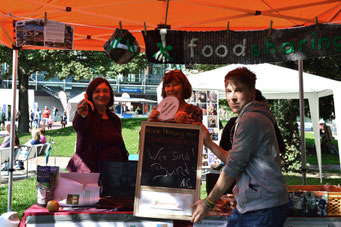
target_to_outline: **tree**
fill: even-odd
[[[36,72],[43,71],[48,72],[45,76],[46,80],[56,76],[60,79],[64,79],[73,75],[75,80],[89,79],[100,76],[105,77],[115,78],[117,74],[137,73],[142,69],[146,68],[149,64],[143,53],[134,58],[130,63],[123,65],[119,65],[113,62],[104,52],[94,51],[56,50],[19,50],[18,59],[19,109],[19,122],[18,130],[21,134],[29,131],[28,89],[28,81],[31,74]],[[0,45],[0,61],[7,63],[9,67],[5,75],[2,76],[9,79],[12,71],[11,61],[12,63],[12,50],[6,47]]]

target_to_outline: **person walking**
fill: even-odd
[[[52,114],[54,122],[57,122],[58,108],[57,110],[56,106],[53,106],[52,110]]]
[[[2,107],[0,107],[0,130],[3,130],[5,127],[5,121],[6,119],[5,112],[4,112]]]
[[[39,107],[36,108],[36,113],[38,122],[36,123],[38,123],[37,126],[38,127],[40,127],[42,114],[42,111],[39,110]]]
[[[42,113],[43,119],[43,126],[45,129],[45,124],[48,124],[48,121],[51,113],[50,112],[50,111],[46,105],[45,108]]]

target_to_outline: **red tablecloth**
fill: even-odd
[[[73,209],[69,208],[66,207],[62,208],[57,212],[49,212],[46,207],[41,207],[36,204],[35,204],[25,211],[19,225],[19,227],[26,227],[26,218],[29,216],[48,216],[67,215],[88,214],[111,214],[109,215],[115,214],[120,215],[118,214],[127,215],[133,215],[133,212],[121,212],[115,211],[112,209],[98,209],[90,207],[72,208]],[[191,222],[187,221],[175,220],[173,220],[173,223],[174,227],[189,227],[193,226]]]

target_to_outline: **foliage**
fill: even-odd
[[[189,65],[186,65],[186,69],[190,69],[199,71],[199,72],[212,70],[217,68],[225,66],[226,65],[219,65],[203,64],[193,64]]]
[[[298,127],[296,120],[297,113],[295,111],[293,100],[279,100],[277,101],[269,101],[270,105],[271,112],[275,114],[276,118],[277,124],[281,132],[284,142],[286,145],[286,152],[281,154],[282,166],[282,170],[286,172],[289,171],[299,171],[301,167],[300,156],[301,158],[300,151],[300,141]]]
[[[308,59],[303,61],[303,71],[309,73],[328,78],[335,80],[341,81],[340,66],[341,68],[341,54],[336,56],[327,57],[323,57]],[[319,106],[320,112],[320,117],[326,120],[331,120],[335,118],[334,101],[333,96],[329,96],[320,98]],[[290,62],[282,62],[278,64],[292,69],[298,70],[297,61],[292,61]],[[305,112],[307,113],[310,111],[306,105],[305,108]]]
[[[145,69],[149,64],[144,53],[140,54],[127,64],[119,65],[113,62],[104,52],[94,51],[57,50],[24,50],[20,49],[18,52],[18,71],[19,93],[19,125],[18,130],[21,134],[29,131],[28,88],[28,81],[32,73],[42,71],[48,72],[44,75],[46,80],[58,76],[59,79],[63,79],[68,77],[73,76],[75,80],[90,79],[98,76],[115,78],[119,74],[126,75],[129,73],[137,73],[141,70]],[[7,67],[5,73],[1,78],[9,78],[12,71],[12,50],[4,46],[0,45],[0,63],[7,63]]]

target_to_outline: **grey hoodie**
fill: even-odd
[[[266,102],[260,102],[254,101],[247,104],[242,110],[237,119],[236,124],[232,147],[229,153],[226,164],[224,168],[224,173],[236,179],[237,183],[233,190],[237,203],[237,208],[240,213],[279,206],[288,203],[288,195],[285,182],[281,170],[279,150],[274,128],[275,118],[269,111]]]

